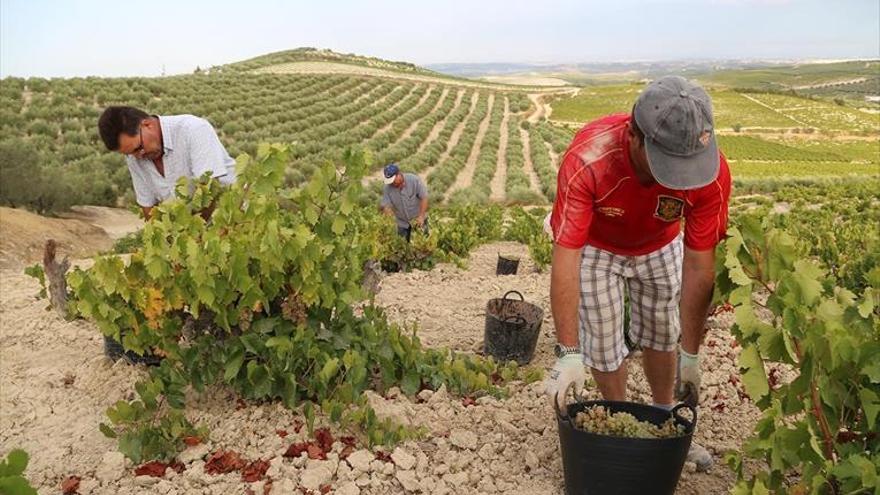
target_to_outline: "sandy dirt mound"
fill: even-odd
[[[74,258],[86,257],[111,248],[114,240],[141,227],[142,223],[133,213],[120,209],[100,207],[76,207],[62,218],[45,217],[23,210],[4,207],[0,207],[0,268],[9,269],[18,269],[35,262],[41,260],[45,241],[51,238],[56,240],[60,245],[60,254]]]
[[[391,461],[381,459],[363,448],[340,461],[342,446],[338,441],[326,461],[282,457],[289,445],[306,438],[306,431],[293,428],[298,416],[277,404],[238,405],[235,396],[219,388],[189,402],[188,415],[211,430],[209,443],[189,448],[180,457],[187,469],[179,474],[169,469],[164,479],[133,475],[132,467],[97,430],[107,407],[117,400],[129,397],[134,383],[143,370],[120,363],[110,364],[102,355],[100,331],[85,321],[67,322],[44,310],[45,302],[36,300],[37,283],[17,272],[0,271],[0,302],[0,455],[15,447],[24,447],[33,457],[26,474],[42,494],[58,493],[61,481],[70,474],[82,477],[79,494],[229,494],[262,493],[267,481],[243,482],[240,474],[208,475],[204,470],[206,455],[219,449],[233,449],[249,460],[267,459],[273,494],[299,493],[298,486],[319,493],[322,486],[338,494],[422,493],[427,494],[560,494],[563,486],[558,437],[551,407],[541,393],[541,384],[512,383],[508,399],[479,398],[473,406],[441,390],[421,392],[417,398],[407,398],[392,390],[384,397],[369,392],[370,400],[380,415],[427,427],[433,434],[422,441],[409,441],[391,452]],[[420,339],[429,346],[446,346],[468,352],[481,350],[486,301],[514,288],[546,311],[533,365],[545,368],[552,364],[553,325],[549,313],[549,274],[536,272],[524,246],[514,243],[494,243],[475,250],[466,270],[443,264],[431,271],[396,274],[384,278],[377,299],[395,322],[418,322]],[[697,439],[716,454],[716,467],[709,473],[696,473],[687,465],[677,494],[726,494],[734,480],[718,454],[727,449],[736,449],[753,428],[759,412],[742,395],[734,362],[738,349],[728,331],[730,317],[712,319],[704,355],[703,398]],[[639,366],[632,362],[629,386],[633,400],[648,401],[648,388]],[[494,274],[498,253],[522,257],[518,275],[499,277]]]

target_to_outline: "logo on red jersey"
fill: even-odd
[[[658,195],[657,205],[654,216],[662,220],[669,222],[677,220],[682,217],[684,208],[684,200],[672,196],[662,195]]]
[[[624,215],[625,210],[621,208],[615,207],[598,207],[597,211],[607,216],[612,217],[619,217]]]

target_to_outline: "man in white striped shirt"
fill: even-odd
[[[176,183],[182,177],[197,179],[208,172],[223,185],[233,184],[236,180],[235,163],[224,148],[211,124],[207,120],[191,115],[164,116],[150,115],[139,109],[126,106],[110,106],[102,113],[98,123],[99,133],[107,149],[125,154],[137,202],[141,207],[145,218],[149,220],[154,206],[173,196]],[[211,213],[211,208],[201,213],[207,220]]]

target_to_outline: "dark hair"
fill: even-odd
[[[645,136],[643,132],[640,128],[636,120],[635,115],[635,107],[634,105],[631,113],[630,124],[631,129],[632,129],[635,136],[640,142],[644,142]]]
[[[119,135],[123,132],[130,136],[136,136],[141,122],[150,117],[147,113],[137,108],[126,106],[110,106],[105,109],[98,121],[98,127],[100,136],[108,150],[115,151],[119,149]]]

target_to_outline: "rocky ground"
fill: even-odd
[[[67,322],[44,310],[46,303],[35,298],[37,284],[17,270],[0,271],[0,456],[19,446],[32,454],[26,475],[41,494],[60,494],[62,482],[71,476],[79,477],[79,494],[277,494],[302,493],[377,494],[393,493],[558,494],[564,489],[557,431],[552,409],[541,392],[541,384],[512,383],[508,399],[479,398],[474,404],[440,390],[409,398],[393,390],[384,397],[371,393],[370,400],[379,413],[430,430],[428,437],[389,449],[348,448],[332,425],[319,420],[335,440],[326,460],[284,456],[293,444],[313,439],[301,425],[303,417],[276,404],[244,404],[226,390],[218,389],[190,400],[190,418],[210,428],[210,440],[185,450],[177,470],[169,468],[163,477],[140,476],[98,429],[106,408],[117,400],[132,396],[133,385],[144,370],[120,362],[113,364],[103,357],[101,336],[95,326],[84,321]],[[444,264],[431,271],[389,275],[382,280],[377,302],[388,309],[390,317],[397,322],[418,322],[421,341],[428,346],[446,346],[469,352],[481,351],[486,300],[514,289],[545,310],[542,332],[532,365],[548,369],[552,364],[553,325],[549,313],[549,274],[535,272],[524,246],[514,243],[494,243],[475,250],[466,270]],[[727,494],[735,477],[722,461],[723,451],[739,448],[757,421],[758,411],[743,394],[735,362],[738,349],[729,332],[729,313],[712,318],[703,355],[703,391],[696,439],[715,454],[716,465],[709,473],[697,473],[687,464],[676,494]],[[222,450],[234,451],[246,461],[265,461],[265,475],[255,482],[242,481],[242,473],[208,474]],[[637,359],[631,359],[630,389],[633,400],[649,401],[648,388]],[[518,275],[498,277],[494,273],[498,253],[523,256]]]

